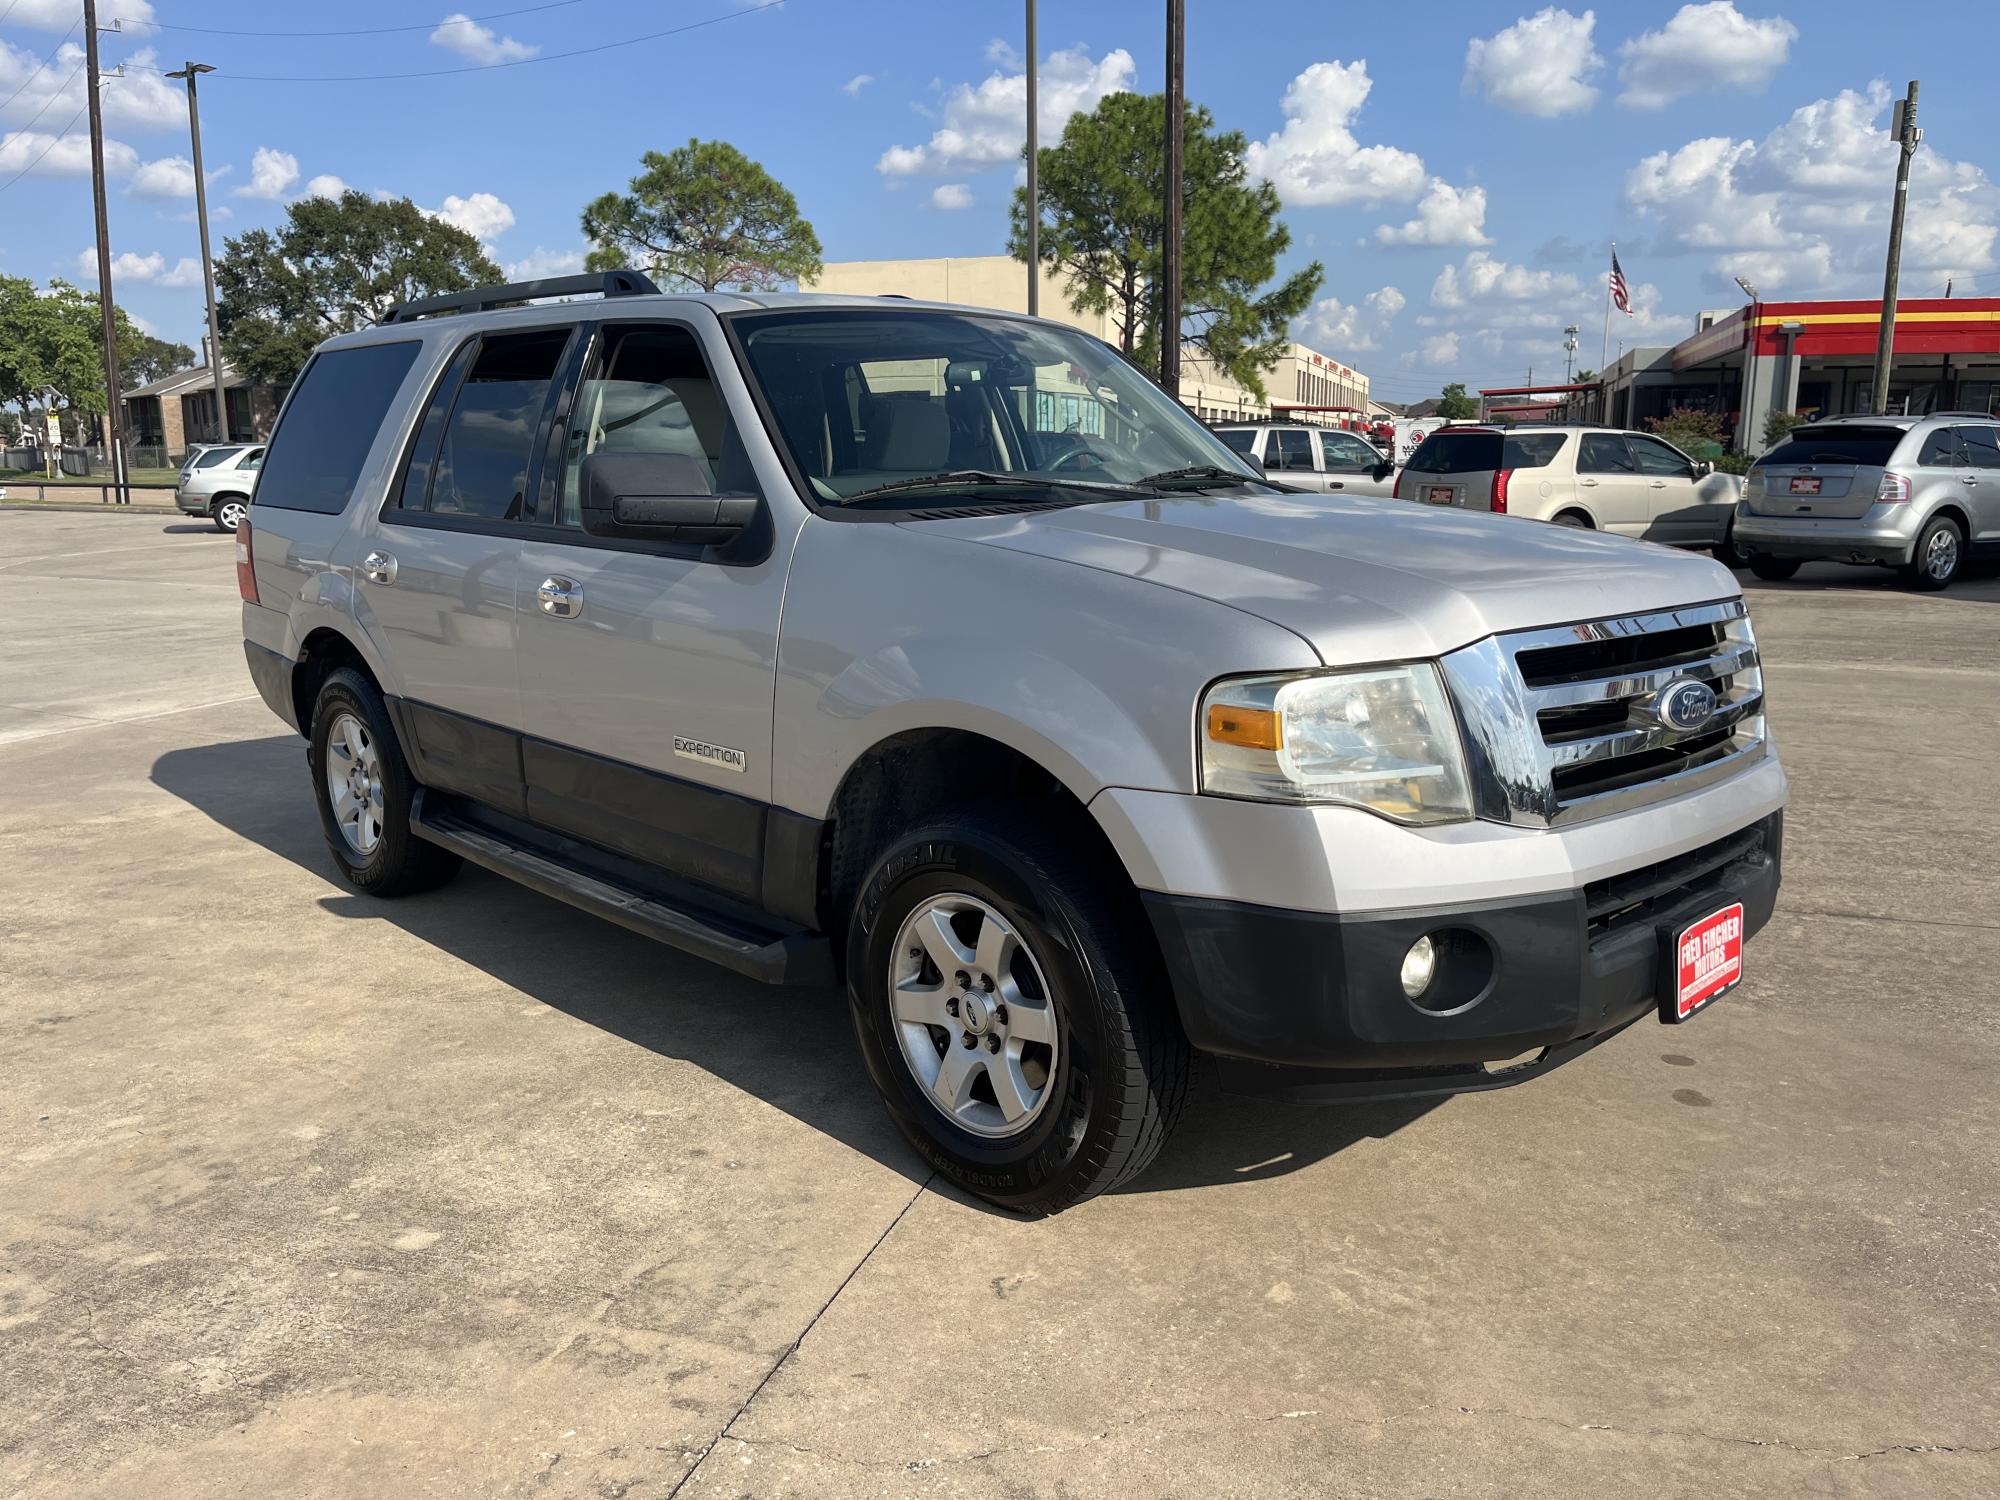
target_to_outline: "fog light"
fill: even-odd
[[[1402,986],[1407,996],[1413,1000],[1422,995],[1429,986],[1435,974],[1438,954],[1436,945],[1428,934],[1416,940],[1407,951],[1402,961],[1400,976]]]

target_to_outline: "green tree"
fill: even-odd
[[[1476,417],[1478,413],[1478,404],[1467,392],[1465,384],[1454,382],[1443,387],[1435,415],[1448,419],[1461,420]]]
[[[634,266],[670,283],[710,292],[722,287],[764,291],[819,275],[822,247],[810,223],[801,216],[794,195],[763,168],[726,142],[694,140],[668,153],[647,152],[627,194],[605,193],[586,206],[581,216],[582,231],[595,245],[585,264],[594,271]]]
[[[1693,457],[1710,457],[1726,443],[1723,419],[1719,414],[1687,407],[1675,407],[1662,417],[1649,419],[1648,425],[1653,433]]]
[[[1578,369],[1572,378],[1573,382],[1577,384],[1589,384],[1595,382],[1598,378],[1598,371],[1591,369]]]
[[[1797,412],[1774,409],[1768,413],[1763,426],[1763,437],[1767,447],[1773,447],[1784,441],[1794,428],[1806,422],[1807,418]]]
[[[1123,93],[1106,96],[1092,113],[1072,115],[1058,144],[1039,151],[1040,257],[1046,269],[1066,279],[1071,305],[1078,314],[1110,313],[1122,353],[1148,375],[1158,371],[1165,170],[1165,96]],[[1289,343],[1289,324],[1307,310],[1324,277],[1318,261],[1260,292],[1276,275],[1276,262],[1292,243],[1274,187],[1249,181],[1243,158],[1245,138],[1238,132],[1217,132],[1208,109],[1189,105],[1183,119],[1183,213],[1182,268],[1183,337],[1239,383],[1263,396],[1262,374],[1273,366]],[[1026,190],[1016,191],[1011,214],[1010,254],[1027,262]]]
[[[121,333],[119,348],[121,378],[128,387],[144,384],[194,366],[196,359],[194,348],[185,344],[159,339],[135,329],[129,339]]]
[[[502,274],[472,234],[429,215],[407,199],[380,201],[350,188],[336,200],[313,196],[288,205],[286,223],[275,232],[259,228],[228,239],[216,266],[219,323],[225,358],[249,380],[288,385],[321,340],[377,322],[395,302],[501,282]]]
[[[93,414],[105,410],[98,296],[56,279],[43,291],[25,278],[0,277],[0,404],[14,404],[24,412],[53,387],[59,407]],[[190,346],[159,340],[142,332],[120,308],[116,315],[122,381],[138,385],[192,364],[195,356]]]

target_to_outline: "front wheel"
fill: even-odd
[[[1794,558],[1780,558],[1764,555],[1752,555],[1749,560],[1749,569],[1756,578],[1767,581],[1784,581],[1793,577],[1800,569],[1802,560]]]
[[[1963,533],[1950,517],[1937,517],[1928,523],[1920,533],[1905,574],[1911,587],[1919,591],[1935,591],[1944,589],[1955,579],[1962,565],[1964,550]]]
[[[847,944],[850,1003],[864,1061],[898,1128],[932,1167],[965,1190],[1005,1207],[1044,1214],[1060,1211],[1133,1177],[1154,1158],[1178,1118],[1190,1081],[1190,1053],[1171,1000],[1166,973],[1131,887],[1081,856],[1070,839],[1020,820],[961,815],[908,832],[880,856],[854,907]]]
[[[212,519],[217,529],[225,533],[234,534],[243,520],[247,517],[247,502],[240,497],[230,496],[218,500],[212,509]]]

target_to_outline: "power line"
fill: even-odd
[[[414,25],[373,27],[343,30],[288,31],[209,28],[156,21],[134,21],[133,25],[211,35],[263,38],[322,38],[376,35],[433,30],[452,25],[469,25],[572,6],[585,0],[549,0],[545,3],[435,23],[429,22]]]
[[[23,81],[21,85],[4,102],[0,102],[0,110],[6,109],[27,89],[28,85],[48,67],[81,24],[81,17],[76,21],[52,50]]]
[[[218,76],[237,81],[300,83],[332,82],[355,83],[440,77],[518,67],[601,53],[689,32],[779,7],[785,0],[766,0],[761,4],[742,8],[683,25],[623,39],[570,50],[465,67],[402,72],[343,75],[257,75],[218,69]],[[157,68],[148,68],[144,71],[164,72]]]
[[[19,126],[13,127],[13,131],[24,133],[31,129],[56,102],[82,72],[84,65],[80,64],[50,95],[36,114]]]
[[[0,186],[0,193],[4,193],[32,171],[68,134],[82,117],[88,107],[88,99],[85,105],[79,108],[70,121],[64,126],[62,131],[51,139],[48,146],[12,178]]]

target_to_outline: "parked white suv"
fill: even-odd
[[[1286,485],[1317,492],[1380,497],[1390,497],[1394,464],[1370,442],[1355,434],[1335,429],[1284,425],[1245,424],[1220,427],[1215,433],[1234,452],[1257,460],[1265,470]]]
[[[1739,562],[1731,546],[1731,528],[1742,486],[1739,477],[1718,472],[1652,435],[1602,427],[1537,425],[1512,428],[1458,426],[1438,430],[1425,439],[1397,479],[1399,497],[1425,503],[1489,511],[1713,551],[1733,567]]]
[[[867,1074],[922,1159],[967,1191],[1022,1209],[1052,1212],[1136,1175],[1173,1129],[1200,1050],[1231,1089],[1346,1100],[1488,1089],[1533,1079],[1638,1021],[1686,1021],[1734,985],[1778,891],[1786,781],[1766,732],[1758,648],[1737,582],[1711,561],[1603,536],[1274,486],[1101,341],[1054,322],[913,301],[723,293],[668,297],[621,271],[428,298],[321,346],[290,391],[237,553],[247,662],[264,701],[308,739],[309,786],[335,870],[358,890],[386,898],[442,884],[464,859],[760,981],[844,988]]]
[[[217,529],[232,534],[247,514],[267,449],[263,444],[209,445],[189,455],[177,477],[174,503],[183,513],[210,517]]]

